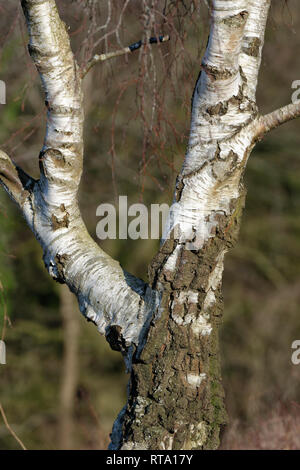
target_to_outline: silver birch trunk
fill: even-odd
[[[300,104],[291,104],[266,116],[260,116],[256,104],[255,97],[267,18],[271,0],[212,0],[211,5],[211,28],[207,47],[193,96],[190,136],[184,163],[177,180],[174,196],[176,207],[172,219],[171,238],[162,240],[160,249],[150,266],[148,284],[123,270],[119,264],[99,248],[87,232],[78,207],[77,194],[83,166],[83,139],[82,72],[75,61],[66,28],[59,16],[55,0],[21,0],[29,31],[29,52],[42,80],[48,112],[45,140],[39,156],[40,178],[36,181],[17,167],[5,153],[0,150],[0,182],[20,208],[27,222],[43,249],[45,265],[53,279],[66,284],[77,297],[82,314],[104,334],[112,347],[123,353],[130,376],[128,401],[116,420],[111,437],[110,449],[214,449],[218,447],[220,428],[226,421],[220,372],[218,332],[223,310],[221,289],[224,255],[236,241],[245,195],[243,176],[249,156],[255,144],[269,130],[300,115]]]

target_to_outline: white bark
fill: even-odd
[[[258,75],[261,62],[262,50],[264,42],[264,35],[269,9],[271,4],[271,0],[248,0],[249,10],[249,17],[245,28],[241,53],[239,59],[239,63],[247,80],[246,89],[246,93],[251,100],[255,101]]]
[[[27,222],[43,247],[45,264],[52,277],[67,284],[77,296],[82,313],[96,324],[101,333],[109,334],[111,325],[116,327],[113,332],[116,341],[125,347],[133,343],[137,345],[151,311],[153,301],[159,298],[159,293],[148,292],[149,305],[145,306],[146,283],[123,271],[118,262],[111,259],[90,237],[82,220],[77,201],[77,192],[82,172],[83,150],[83,114],[81,80],[82,75],[72,53],[66,27],[59,17],[55,0],[22,0],[22,4],[27,21],[30,41],[29,51],[40,74],[45,92],[45,100],[48,111],[46,135],[40,156],[41,178],[36,182],[13,164],[7,155],[0,151],[0,182],[22,210]],[[175,231],[180,241],[165,267],[169,272],[175,269],[177,259],[183,247],[200,249],[213,234],[220,214],[229,215],[231,202],[239,196],[241,177],[256,139],[280,122],[278,114],[258,119],[255,94],[270,0],[212,0],[212,25],[207,49],[202,64],[202,70],[194,90],[190,136],[185,161],[178,179],[175,195],[176,204],[170,229]],[[280,112],[281,122],[298,116],[300,106],[292,105]]]
[[[229,215],[231,202],[240,195],[240,180],[246,166],[247,159],[254,145],[254,123],[257,113],[255,98],[256,86],[267,16],[270,1],[242,0],[214,0],[212,7],[212,25],[208,45],[202,64],[202,70],[194,91],[190,135],[188,147],[182,171],[178,179],[175,200],[179,199],[174,212],[174,219],[171,229],[176,229],[184,245],[189,241],[194,240],[193,245],[196,249],[201,249],[206,241],[213,235],[219,214]],[[253,50],[246,49],[253,37],[257,37],[261,43],[252,57]]]
[[[110,326],[116,326],[113,332],[115,342],[119,343],[124,349],[132,343],[138,344],[138,339],[147,315],[144,305],[145,283],[127,273],[96,244],[88,233],[80,214],[77,199],[77,193],[82,171],[83,149],[83,111],[80,70],[73,56],[66,27],[59,17],[56,5],[54,0],[23,0],[22,4],[27,21],[30,40],[29,51],[38,70],[44,87],[46,104],[48,111],[46,134],[43,147],[39,157],[41,172],[39,181],[33,180],[16,169],[6,154],[0,153],[1,173],[1,182],[21,209],[28,224],[43,248],[45,265],[53,278],[68,285],[71,290],[77,295],[81,312],[91,321],[95,323],[102,334],[110,335]]]
[[[152,297],[160,298],[149,290],[150,305],[145,308],[145,283],[123,271],[119,264],[102,251],[89,235],[81,217],[77,201],[77,193],[82,171],[83,151],[83,113],[80,71],[72,53],[66,27],[59,17],[54,0],[23,0],[22,4],[27,21],[30,41],[29,51],[40,74],[45,92],[45,100],[48,111],[46,135],[40,156],[41,178],[36,182],[12,163],[7,155],[0,151],[0,179],[2,184],[22,210],[27,222],[43,247],[45,264],[52,277],[67,284],[77,296],[82,313],[96,324],[101,333],[108,334],[112,325],[119,327],[113,330],[116,341],[123,345],[138,344],[140,335],[151,312]],[[261,119],[256,119],[255,93],[267,16],[271,0],[213,0],[212,5],[212,25],[207,49],[202,64],[202,70],[194,91],[190,137],[184,165],[178,179],[175,197],[178,201],[170,230],[176,228],[180,242],[165,268],[173,271],[180,251],[190,240],[198,250],[212,234],[217,224],[218,214],[229,214],[231,201],[238,197],[240,179],[257,134],[265,131]]]
[[[97,325],[98,330],[106,335],[111,345],[127,353],[127,366],[131,366],[131,355],[137,346],[136,359],[143,351],[151,318],[153,326],[166,310],[175,325],[192,332],[191,338],[205,342],[216,333],[217,324],[210,314],[220,287],[227,242],[225,235],[208,261],[209,271],[199,288],[185,288],[185,279],[178,289],[172,285],[172,296],[168,297],[171,283],[182,258],[183,250],[192,249],[201,255],[218,230],[228,230],[221,225],[235,219],[235,212],[242,194],[242,178],[250,153],[257,140],[273,128],[300,115],[300,105],[290,105],[261,118],[258,114],[255,96],[270,0],[213,0],[211,12],[212,21],[209,41],[193,96],[190,137],[183,167],[177,180],[170,231],[176,236],[173,251],[164,250],[168,243],[163,239],[160,255],[162,253],[161,281],[156,281],[154,291],[142,281],[127,273],[96,244],[89,235],[80,214],[77,199],[77,193],[82,171],[83,151],[83,115],[81,81],[82,74],[73,56],[66,28],[58,15],[55,0],[23,0],[22,5],[27,21],[30,40],[29,51],[41,77],[48,111],[46,135],[40,157],[41,178],[36,182],[14,164],[6,154],[0,151],[0,181],[11,197],[20,207],[28,224],[43,248],[45,265],[53,278],[68,285],[77,296],[82,313]],[[135,442],[123,436],[122,422],[126,417],[132,427],[139,426],[149,404],[145,396],[132,397],[131,410],[123,409],[114,426],[111,448],[136,449],[151,448],[152,435]],[[192,369],[184,371],[183,383],[192,391],[208,387],[211,379],[209,368],[199,373]],[[209,438],[204,423],[190,423],[185,449],[201,448]],[[186,424],[178,421],[174,426],[174,433],[161,441],[161,448],[171,449],[178,429]],[[204,294],[204,299],[200,305],[198,293]],[[162,304],[167,297],[168,307]]]

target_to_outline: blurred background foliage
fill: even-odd
[[[170,203],[176,175],[183,161],[189,126],[191,97],[207,38],[209,12],[204,1],[134,1],[123,2],[88,0],[58,0],[58,4],[70,32],[72,46],[80,63],[85,63],[92,53],[114,50],[151,35],[171,34],[171,42],[142,49],[129,56],[118,58],[95,67],[85,79],[85,165],[80,194],[82,213],[92,236],[96,239],[96,208],[103,202],[116,203],[118,195],[128,195],[128,203]],[[222,442],[223,448],[300,448],[300,367],[291,363],[291,343],[300,337],[300,123],[294,121],[275,131],[256,147],[250,159],[246,175],[248,194],[239,243],[226,257],[224,280],[225,311],[221,339],[223,375],[229,420]],[[93,326],[86,323],[69,293],[50,279],[43,265],[41,250],[16,209],[2,190],[0,196],[0,331],[7,344],[7,365],[0,365],[0,402],[10,423],[28,449],[52,449],[63,448],[106,449],[113,421],[125,402],[127,377],[119,354],[112,351]],[[18,0],[12,0],[0,5],[0,77],[7,85],[7,105],[0,105],[0,146],[31,174],[38,177],[38,157],[45,127],[45,112],[39,79],[27,53],[27,34]],[[300,16],[297,0],[274,0],[267,31],[258,91],[260,112],[268,112],[291,101],[291,82],[300,79],[298,52],[300,48]],[[147,279],[147,266],[159,245],[157,240],[97,240],[100,244],[128,270]],[[0,418],[0,449],[18,449],[18,444]],[[69,310],[73,318],[77,325],[70,323]],[[154,14],[149,14],[149,5],[153,7]]]

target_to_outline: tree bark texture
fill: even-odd
[[[226,423],[220,368],[218,333],[223,311],[221,284],[225,253],[236,243],[245,197],[243,178],[249,156],[256,143],[267,132],[281,124],[300,115],[300,104],[292,104],[264,116],[259,114],[255,98],[266,24],[271,0],[211,0],[211,25],[208,43],[192,98],[190,137],[182,169],[177,178],[173,204],[168,226],[159,251],[150,265],[148,284],[125,271],[91,239],[81,218],[77,197],[83,162],[83,133],[82,78],[86,71],[80,69],[72,53],[67,30],[58,13],[55,0],[21,0],[27,22],[29,35],[29,52],[42,80],[47,110],[47,129],[43,147],[39,155],[40,177],[37,182],[12,162],[8,155],[0,150],[0,182],[18,206],[43,249],[45,266],[56,281],[66,284],[77,297],[81,311],[106,337],[112,347],[122,352],[129,372],[128,401],[116,420],[111,437],[110,449],[214,449],[218,447],[220,428]]]

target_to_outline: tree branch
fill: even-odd
[[[9,424],[5,413],[1,403],[0,404],[0,412],[2,416],[4,423],[6,427],[9,432],[18,443],[21,447],[23,450],[27,450],[20,438],[19,438]]]
[[[208,154],[214,154],[218,148],[218,142],[231,137],[253,118],[253,106],[243,94],[244,81],[240,71],[239,60],[244,32],[249,13],[247,0],[227,1],[213,0],[211,14],[211,29],[206,51],[202,63],[202,69],[195,87],[193,98],[190,137],[182,174],[190,174],[200,168],[206,162]]]
[[[81,77],[84,78],[91,68],[98,63],[120,56],[133,52],[139,49],[139,48],[148,44],[154,44],[166,42],[170,40],[170,35],[162,36],[157,37],[151,37],[146,43],[141,40],[131,45],[116,51],[106,53],[100,55],[96,54],[88,61],[87,65],[83,68],[81,73]]]
[[[234,95],[238,93],[240,82],[240,77],[238,60],[241,48],[241,40],[243,36],[246,22],[248,17],[247,6],[248,2],[244,0],[225,2],[218,0],[214,0],[212,5],[211,20],[211,30],[207,47],[202,63],[202,70],[197,91],[202,100],[211,105],[220,102],[220,96],[223,101],[230,98]]]
[[[300,103],[290,104],[276,110],[266,115],[259,117],[256,123],[255,128],[254,139],[259,140],[267,133],[272,130],[287,122],[300,117]]]
[[[24,202],[28,199],[29,195],[29,190],[31,190],[35,183],[35,180],[25,173],[22,169],[15,165],[6,153],[0,150],[0,183],[5,189],[13,201],[24,211]]]
[[[45,102],[48,110],[47,117],[47,125],[44,145],[40,155],[40,161],[41,175],[40,184],[42,192],[47,188],[49,204],[56,205],[55,193],[63,191],[69,186],[69,199],[76,197],[82,171],[83,147],[83,115],[81,83],[79,69],[73,55],[68,34],[65,25],[60,19],[55,0],[21,0],[27,23],[30,40],[28,47],[29,52],[41,78],[45,92]]]
[[[20,0],[27,22],[30,41],[28,49],[40,75],[45,93],[45,103],[48,109],[46,133],[43,147],[39,155],[40,169],[40,179],[35,181],[13,163],[4,152],[0,152],[0,182],[15,202],[19,205],[29,225],[43,249],[45,265],[52,277],[60,283],[66,283],[72,292],[76,294],[80,309],[87,319],[97,325],[98,330],[107,337],[113,348],[126,352],[133,352],[132,344],[138,345],[141,334],[148,322],[149,312],[145,306],[146,284],[141,280],[129,274],[97,245],[89,235],[82,219],[78,205],[77,194],[82,172],[83,156],[83,102],[80,70],[74,58],[65,24],[60,19],[55,0]],[[132,50],[141,47],[137,44],[131,46]]]
[[[239,64],[246,80],[244,93],[248,96],[250,100],[255,101],[258,75],[260,67],[264,40],[265,31],[271,0],[248,0],[247,8],[249,13],[245,27],[241,52],[239,59]]]

